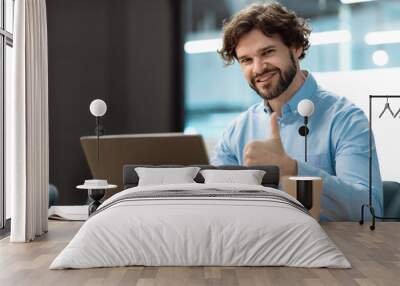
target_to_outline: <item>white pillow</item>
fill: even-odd
[[[207,169],[200,172],[204,178],[206,184],[211,183],[227,183],[242,184],[257,185],[261,185],[264,176],[266,172],[261,170],[221,170]]]
[[[174,184],[195,183],[194,179],[201,168],[197,167],[189,167],[167,168],[156,168],[136,167],[135,170],[139,177],[138,186],[155,185]]]

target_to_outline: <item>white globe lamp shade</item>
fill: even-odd
[[[107,106],[105,102],[103,100],[99,99],[96,99],[92,101],[90,105],[90,111],[93,116],[97,117],[101,117],[105,114],[107,110]]]
[[[312,101],[307,99],[304,99],[300,101],[297,107],[297,109],[300,115],[304,117],[310,117],[314,112],[314,105]]]

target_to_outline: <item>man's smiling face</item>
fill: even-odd
[[[279,97],[282,93],[288,89],[294,78],[298,69],[294,53],[294,49],[289,49],[281,40],[278,36],[269,37],[265,35],[259,29],[254,29],[241,37],[236,48],[236,55],[244,75],[249,85],[253,89],[265,100],[270,100]]]

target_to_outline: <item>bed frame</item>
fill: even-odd
[[[250,167],[229,165],[222,166],[202,165],[190,165],[192,166],[196,166],[201,168],[201,170],[208,169],[231,170],[244,170],[251,169],[262,170],[266,171],[262,181],[262,185],[267,187],[278,188],[279,182],[279,168],[276,166],[254,166]],[[153,165],[124,165],[123,170],[123,188],[125,189],[135,187],[138,185],[139,178],[135,170],[136,167],[184,167],[181,165],[161,165],[157,166]],[[200,173],[193,179],[198,183],[204,183],[204,179]]]

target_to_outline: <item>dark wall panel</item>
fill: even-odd
[[[110,92],[108,94],[110,109],[108,116],[113,118],[111,126],[107,118],[106,127],[111,133],[142,132],[154,132],[170,130],[173,126],[171,107],[174,103],[171,99],[171,87],[173,75],[173,62],[171,46],[173,32],[171,23],[170,6],[169,1],[154,0],[150,1],[119,1],[124,4],[111,7],[113,36],[110,40],[111,62],[112,71],[110,75],[112,79]]]
[[[47,4],[48,24],[49,72],[50,152],[50,182],[56,185],[60,193],[60,204],[80,204],[86,200],[86,192],[75,191],[75,186],[91,176],[79,142],[80,136],[94,134],[95,121],[89,112],[89,103],[96,98],[102,98],[108,105],[108,110],[103,119],[106,134],[157,132],[176,131],[176,94],[174,94],[175,56],[172,50],[175,35],[170,3],[164,0],[137,1],[123,0],[110,1],[106,0],[83,0],[79,1],[49,0]]]

